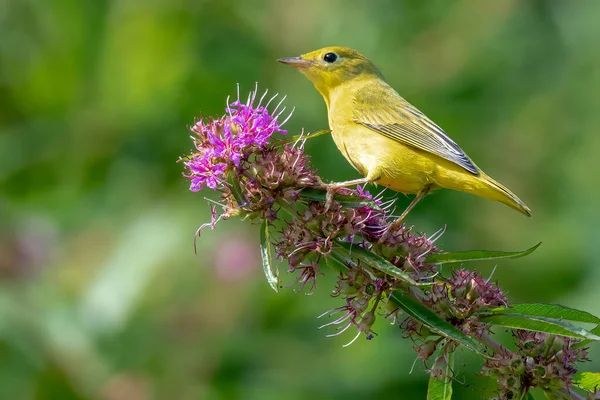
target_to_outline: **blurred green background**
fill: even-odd
[[[344,302],[329,295],[333,285],[332,273],[321,279],[313,297],[285,290],[276,295],[267,285],[260,268],[257,227],[235,219],[222,222],[215,231],[204,231],[195,256],[192,241],[195,229],[209,218],[208,192],[190,193],[177,158],[192,148],[186,128],[198,115],[219,115],[238,81],[244,94],[258,81],[261,87],[289,95],[286,104],[297,108],[287,128],[293,133],[327,128],[325,104],[310,83],[299,73],[274,61],[332,44],[357,48],[379,65],[392,86],[444,128],[486,172],[508,186],[534,210],[530,220],[500,204],[456,192],[440,191],[424,200],[408,218],[417,231],[432,233],[447,224],[439,245],[448,250],[483,248],[518,251],[543,240],[539,250],[527,258],[499,262],[494,277],[515,301],[557,302],[600,314],[599,174],[600,168],[600,1],[510,1],[326,1],[134,0],[122,1],[0,0],[0,397],[8,399],[241,399],[424,398],[427,380],[420,362],[409,375],[416,354],[398,328],[381,321],[375,326],[379,337],[341,349],[353,335],[326,339],[315,316]],[[329,135],[308,142],[307,151],[323,177],[332,180],[358,177],[336,150]],[[458,364],[457,399],[479,399],[490,393],[489,382],[476,376],[481,360],[461,351]],[[600,370],[600,353],[596,349],[584,370]],[[495,265],[483,263],[471,266],[489,275]],[[400,207],[411,199],[399,195]]]

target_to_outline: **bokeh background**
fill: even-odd
[[[457,192],[442,191],[428,197],[408,218],[417,231],[431,233],[446,225],[446,233],[437,243],[446,250],[487,249],[520,250],[543,240],[543,245],[528,258],[498,262],[494,277],[514,301],[557,302],[600,314],[599,172],[600,168],[600,1],[571,2],[527,1],[366,1],[96,0],[92,1],[0,0],[0,397],[8,399],[243,399],[424,398],[427,381],[420,362],[409,374],[416,355],[398,328],[380,321],[374,341],[359,340],[348,348],[340,347],[354,335],[326,339],[315,316],[343,302],[330,296],[333,274],[324,275],[312,297],[288,289],[274,294],[261,274],[257,227],[232,218],[203,233],[196,256],[191,242],[196,228],[209,219],[208,192],[190,193],[177,158],[191,149],[187,128],[197,116],[222,114],[226,96],[252,89],[255,85],[288,95],[286,104],[297,108],[287,127],[293,133],[327,128],[325,103],[302,75],[274,60],[333,44],[357,48],[379,65],[392,86],[444,128],[486,172],[511,188],[534,210],[530,220],[502,205]],[[325,179],[357,178],[326,135],[308,142],[307,151]],[[457,399],[480,399],[492,393],[487,381],[476,376],[481,361],[465,352],[458,354]],[[593,362],[582,366],[585,370],[600,370],[600,352],[592,351]],[[489,275],[497,264],[481,263],[472,266]],[[411,200],[399,195],[399,207]]]

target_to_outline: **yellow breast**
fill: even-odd
[[[434,178],[437,168],[436,162],[425,153],[380,135],[361,125],[351,122],[331,125],[333,139],[339,150],[355,169],[365,177],[379,177],[377,183],[393,190],[408,194],[415,194],[419,192],[426,186],[434,182]]]

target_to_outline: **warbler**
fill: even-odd
[[[489,199],[504,203],[527,216],[531,216],[531,210],[511,191],[485,174],[442,129],[388,85],[379,69],[364,56],[351,48],[334,46],[324,48],[296,57],[282,58],[277,61],[297,68],[312,82],[324,99],[327,107],[329,124],[333,139],[337,147],[347,160],[364,178],[324,185],[330,193],[339,188],[356,184],[375,183],[405,194],[417,195],[400,217],[400,222],[416,204],[431,191],[442,188],[446,188],[474,194]]]

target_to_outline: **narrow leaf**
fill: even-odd
[[[534,251],[542,244],[540,242],[527,250],[516,252],[493,251],[479,250],[457,252],[453,252],[433,254],[427,257],[425,263],[440,264],[486,260],[517,258],[522,257],[532,253]]]
[[[428,383],[427,400],[451,400],[453,391],[452,388],[452,377],[454,365],[454,352],[451,352],[446,355],[447,363],[441,377],[437,377],[431,376]],[[436,358],[442,355],[443,348],[436,352]]]
[[[588,339],[596,341],[600,340],[600,337],[582,328],[565,321],[537,316],[532,316],[508,313],[496,314],[485,316],[478,318],[482,322],[489,323],[494,325],[503,326],[516,329],[523,329],[532,331],[543,332],[565,336],[584,339]]]
[[[350,260],[343,254],[335,250],[327,256],[326,260],[328,264],[333,268],[341,272],[346,272],[349,268],[347,264]]]
[[[280,209],[284,211],[288,216],[292,218],[296,218],[298,216],[298,212],[285,200],[283,199],[279,199],[278,198],[277,203],[280,207]]]
[[[242,192],[241,185],[238,178],[237,180],[233,173],[228,174],[228,182],[230,185],[231,191],[234,198],[239,207],[243,208],[247,206],[247,201]]]
[[[501,313],[519,314],[521,315],[536,316],[548,318],[587,323],[600,324],[600,318],[597,317],[587,312],[578,310],[560,305],[554,304],[532,303],[524,303],[514,305],[507,309],[505,308],[496,309]]]
[[[573,345],[574,348],[579,348],[584,347],[592,343],[594,341],[587,339]],[[600,336],[600,324],[590,331],[590,332],[598,336]]]
[[[442,336],[455,341],[463,345],[473,351],[483,356],[488,357],[479,345],[461,331],[436,314],[413,298],[395,290],[392,294],[391,299],[396,305],[409,315],[429,328]]]
[[[369,207],[376,210],[381,210],[380,206],[374,201],[363,197],[348,195],[334,195],[334,200],[340,203],[343,207],[354,208]],[[301,191],[299,195],[302,200],[313,201],[324,203],[327,201],[327,193],[325,190],[306,188]]]
[[[261,244],[261,253],[264,272],[268,282],[272,289],[276,292],[278,292],[278,282],[279,284],[278,275],[279,275],[277,267],[272,263],[272,258],[270,240],[269,236],[268,223],[266,219],[262,223],[260,236]]]
[[[579,388],[592,392],[600,388],[600,372],[582,372],[580,371],[575,374],[573,381]]]
[[[354,258],[371,267],[413,285],[422,285],[415,281],[405,272],[382,257],[354,244],[341,241],[335,242],[342,248],[336,249],[347,257]],[[425,284],[430,286],[430,283]]]

